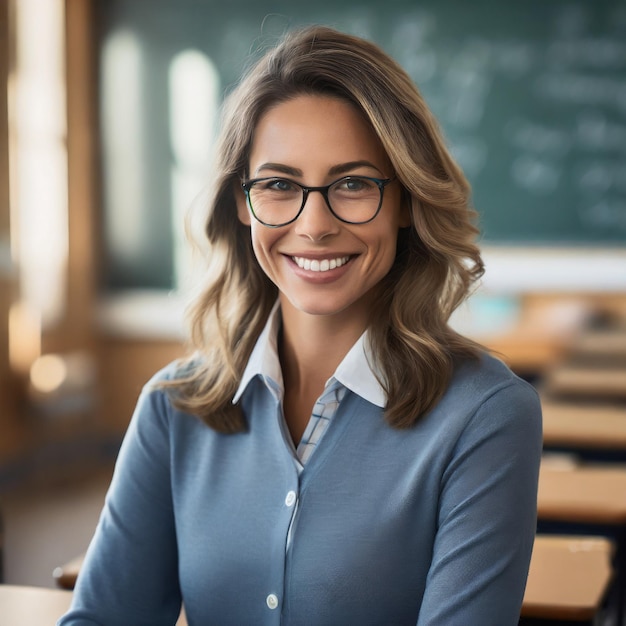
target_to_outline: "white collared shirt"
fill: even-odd
[[[324,390],[316,402],[310,419],[295,452],[300,463],[304,465],[310,457],[326,430],[347,390],[349,390],[382,409],[386,406],[386,395],[377,378],[373,364],[373,360],[369,355],[367,329],[354,344],[325,385]],[[259,375],[271,391],[282,402],[284,395],[284,382],[278,354],[278,333],[281,321],[280,306],[278,300],[273,308],[252,352],[243,374],[241,382],[232,402],[237,403],[254,377]],[[288,433],[285,424],[284,431]]]

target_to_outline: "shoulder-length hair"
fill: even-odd
[[[392,427],[410,427],[436,403],[447,387],[456,361],[478,356],[480,346],[450,329],[448,318],[485,270],[475,240],[478,231],[470,201],[470,188],[465,176],[449,154],[437,122],[414,83],[398,63],[372,42],[325,27],[312,26],[289,33],[254,65],[224,103],[216,161],[216,178],[205,224],[210,259],[204,287],[189,310],[191,344],[195,351],[180,372],[187,372],[168,384],[176,406],[201,418],[221,433],[245,430],[245,418],[232,401],[251,352],[277,297],[277,290],[259,266],[252,249],[249,230],[237,217],[236,195],[246,175],[253,134],[260,118],[269,108],[302,94],[320,94],[344,99],[361,111],[382,143],[404,190],[405,201],[410,209],[412,225],[399,231],[395,264],[381,283],[369,328],[371,348],[387,399],[385,418]]]

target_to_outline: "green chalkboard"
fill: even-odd
[[[474,204],[479,213],[485,242],[512,245],[565,245],[621,246],[626,244],[626,2],[622,0],[457,0],[386,0],[318,0],[314,2],[242,0],[101,0],[97,2],[103,91],[109,84],[104,53],[109,43],[121,33],[132,34],[141,50],[144,71],[141,89],[146,106],[141,128],[145,195],[154,236],[164,238],[151,260],[146,252],[145,263],[153,269],[162,257],[166,227],[171,225],[171,137],[167,127],[171,106],[167,93],[172,60],[184,50],[194,50],[206,56],[217,71],[220,95],[226,92],[255,55],[290,26],[322,22],[367,37],[379,43],[408,70],[439,119],[450,146],[472,183]],[[103,141],[106,146],[107,125],[103,126]]]

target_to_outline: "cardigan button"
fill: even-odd
[[[296,500],[296,493],[293,491],[289,491],[285,499],[285,504],[288,508],[289,507],[293,506]]]
[[[266,599],[266,603],[268,607],[269,608],[273,610],[277,608],[278,606],[278,599],[276,595],[274,594],[269,594]]]

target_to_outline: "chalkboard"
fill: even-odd
[[[485,243],[527,246],[531,245],[620,247],[626,244],[626,2],[622,0],[490,0],[426,1],[394,0],[319,0],[313,2],[242,0],[101,0],[97,2],[100,50],[106,49],[107,41],[121,32],[132,33],[144,51],[146,109],[142,136],[146,144],[144,165],[152,228],[171,224],[170,208],[166,205],[173,194],[168,182],[172,148],[165,121],[169,113],[166,94],[167,72],[173,58],[183,50],[197,50],[210,59],[219,76],[219,93],[226,93],[253,58],[290,26],[320,22],[373,39],[394,56],[412,76],[440,121],[449,145],[470,179]]]

